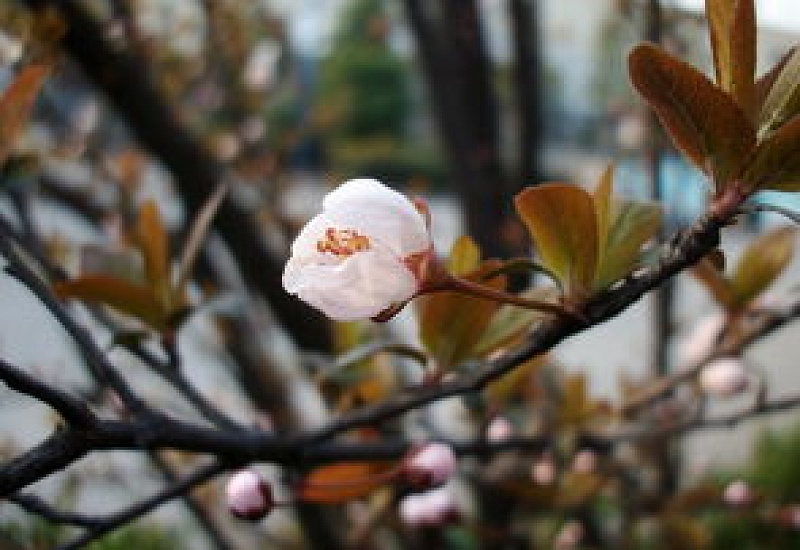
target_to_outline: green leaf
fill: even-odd
[[[596,188],[593,196],[594,200],[598,231],[598,263],[602,265],[606,252],[609,231],[611,224],[613,201],[614,169],[613,165],[609,165],[604,171]]]
[[[755,92],[755,98],[758,117],[759,121],[761,120],[761,115],[764,104],[768,96],[778,77],[785,67],[789,60],[792,56],[796,48],[792,48],[769,70],[756,81]]]
[[[593,198],[589,193],[575,185],[552,183],[526,188],[515,197],[515,207],[535,243],[544,265],[559,278],[567,296],[580,299],[586,296],[591,290],[598,259],[598,230]]]
[[[794,191],[800,190],[800,115],[798,115],[760,143],[756,148],[752,159],[742,179],[750,188],[761,190]]]
[[[535,323],[549,316],[537,310],[526,309],[508,304],[504,304],[496,310],[489,323],[474,346],[474,356],[479,357],[485,357],[497,350],[511,346],[527,334]],[[539,301],[553,302],[553,289],[533,289],[521,294],[526,298]]]
[[[629,201],[618,201],[614,206],[610,227],[607,231],[605,242],[600,248],[606,252],[601,258],[595,279],[595,287],[599,289],[607,286],[635,269],[639,263],[641,250],[644,244],[654,237],[661,225],[662,217],[662,210],[659,204],[653,203],[640,203]]]
[[[652,44],[643,43],[634,48],[629,57],[629,72],[634,87],[653,109],[675,145],[697,166],[712,178],[715,187],[720,188],[730,183],[738,177],[750,152],[755,144],[755,133],[747,117],[731,96],[713,84],[702,74],[693,67],[674,57]]]
[[[790,263],[793,257],[796,231],[793,227],[781,228],[761,236],[749,246],[738,262],[731,282],[734,295],[737,304],[744,307],[768,288]]]
[[[481,253],[479,247],[471,237],[465,235],[458,238],[452,246],[448,259],[447,268],[450,273],[455,276],[459,276],[473,271],[478,267],[481,257]]]
[[[800,48],[796,48],[776,78],[762,106],[759,118],[759,134],[766,135],[800,113]]]
[[[731,283],[710,257],[705,257],[693,267],[691,272],[707,289],[716,302],[725,309],[729,311],[734,310],[738,307]]]

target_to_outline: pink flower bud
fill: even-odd
[[[585,449],[580,451],[574,456],[572,466],[572,471],[579,473],[591,473],[596,469],[598,460],[596,453],[591,450]]]
[[[741,360],[736,358],[722,358],[709,363],[702,371],[700,375],[700,385],[703,391],[709,395],[720,397],[731,397],[741,393],[747,388],[749,381],[747,372],[745,367]]]
[[[800,529],[800,505],[793,504],[785,507],[779,510],[777,514],[777,521],[785,527],[797,530]]]
[[[486,440],[492,443],[501,443],[510,439],[514,433],[514,426],[505,416],[495,416],[488,425],[486,432]]]
[[[413,528],[438,526],[458,521],[460,515],[457,504],[450,490],[445,487],[440,488],[422,493],[408,495],[400,501],[398,511],[401,521],[406,525]]]
[[[245,469],[237,472],[229,479],[226,488],[227,505],[231,514],[239,518],[253,521],[261,519],[269,513],[275,505],[270,485],[255,471],[249,469]]]
[[[563,525],[557,534],[554,541],[554,548],[559,549],[569,549],[577,547],[584,535],[584,527],[580,522],[574,521],[569,521]]]
[[[425,444],[412,450],[407,454],[403,470],[403,477],[412,486],[423,489],[440,486],[451,478],[457,469],[457,460],[455,454],[450,446],[436,442]]]
[[[557,474],[557,467],[551,455],[547,454],[537,460],[533,465],[531,469],[531,477],[536,484],[546,486],[550,485],[555,482]]]
[[[750,486],[745,482],[740,479],[729,484],[725,489],[723,493],[723,501],[730,506],[745,506],[752,503],[754,500],[754,494]]]

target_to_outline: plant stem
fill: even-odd
[[[567,317],[575,319],[581,319],[580,315],[576,312],[566,308],[559,304],[530,299],[473,282],[469,280],[456,277],[451,277],[441,286],[440,290],[448,290],[457,292],[502,303],[510,304],[525,308],[553,314],[560,317]]]

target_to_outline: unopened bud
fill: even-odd
[[[492,443],[501,443],[510,439],[514,433],[514,426],[505,416],[497,416],[492,419],[487,428],[486,433],[486,440]]]
[[[457,467],[457,460],[455,454],[450,446],[435,442],[425,444],[410,451],[406,457],[403,469],[403,477],[412,487],[423,489],[441,486],[452,477]]]
[[[797,530],[800,529],[800,505],[788,505],[777,512],[777,519],[780,524],[788,528]]]
[[[720,397],[731,397],[741,393],[747,388],[749,381],[748,375],[745,367],[740,359],[732,358],[722,358],[709,363],[702,371],[700,375],[700,385],[703,391],[709,395]]]
[[[754,499],[754,494],[750,486],[745,482],[740,479],[729,484],[725,489],[723,493],[723,501],[730,506],[745,506],[752,503]]]
[[[274,501],[270,485],[256,472],[249,469],[237,471],[229,480],[226,487],[227,504],[231,514],[239,518],[253,521],[261,519],[271,512],[274,505]]]
[[[450,490],[446,487],[441,487],[430,491],[408,495],[400,501],[398,511],[401,521],[406,525],[413,528],[422,527],[433,527],[455,522],[461,519],[457,504]]]
[[[584,527],[580,522],[574,521],[569,521],[563,525],[557,534],[554,541],[554,548],[559,549],[568,549],[575,548],[581,541],[584,535]]]
[[[597,468],[597,455],[593,450],[585,449],[580,451],[574,456],[572,466],[572,471],[579,473],[591,473]]]
[[[557,474],[557,468],[552,456],[546,454],[534,462],[534,463],[531,469],[531,477],[536,484],[546,486],[553,484],[555,482]]]

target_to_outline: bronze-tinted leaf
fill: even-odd
[[[139,207],[134,237],[136,245],[142,253],[147,279],[154,288],[161,292],[170,286],[169,273],[169,248],[168,237],[156,204],[154,200],[147,200]]]
[[[50,70],[50,65],[36,64],[25,67],[7,88],[0,99],[0,165],[2,165],[12,150],[15,141],[25,126],[31,114],[35,101]]]
[[[515,208],[530,233],[545,266],[559,278],[567,296],[580,299],[591,291],[598,259],[598,230],[592,195],[575,185],[552,183],[526,188],[515,197]]]
[[[385,475],[394,467],[394,463],[384,462],[352,462],[320,467],[311,472],[296,490],[296,496],[300,501],[332,504],[344,502],[366,496],[378,487],[385,485],[388,481]]]
[[[731,77],[732,81],[731,94],[750,120],[755,120],[755,82],[756,60],[756,20],[754,0],[737,0],[730,35],[732,58]]]
[[[75,299],[90,303],[107,305],[121,312],[132,316],[157,329],[165,328],[168,312],[164,311],[161,303],[149,287],[129,282],[125,280],[104,275],[86,275],[75,279],[54,284],[54,291],[62,299]]]
[[[756,35],[755,12],[753,0],[706,0],[706,12],[708,17],[717,83],[724,91],[730,93],[745,113],[752,118],[754,114],[754,81],[756,57]]]
[[[792,191],[800,190],[800,115],[796,115],[790,122],[785,124],[758,145],[742,179],[746,183],[753,189],[765,190]]]
[[[633,85],[654,110],[676,146],[702,170],[712,177],[715,186],[720,187],[729,183],[739,175],[748,154],[755,144],[755,133],[747,117],[734,100],[693,67],[670,55],[654,45],[645,43],[635,47],[629,57],[629,70]]]
[[[745,306],[769,287],[774,281],[786,268],[793,257],[796,231],[792,226],[773,231],[762,236],[749,245],[747,249],[738,262],[731,282],[736,301],[741,307]]]
[[[421,296],[415,301],[421,341],[427,350],[435,360],[439,369],[446,370],[469,358],[474,357],[474,349],[500,305],[496,302],[449,291],[443,291]],[[477,271],[463,277],[497,289],[505,289],[505,277],[498,277],[488,281],[482,281],[481,274],[496,270],[499,266],[499,262],[487,262]]]

